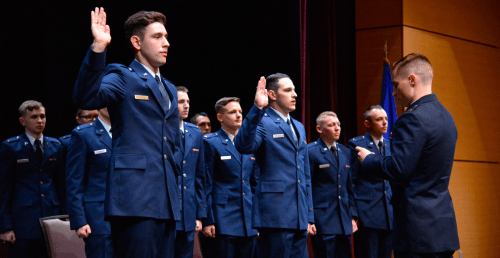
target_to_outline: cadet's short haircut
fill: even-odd
[[[428,83],[432,82],[433,76],[433,69],[431,64],[427,57],[423,55],[413,53],[406,56],[397,62],[393,66],[393,71],[395,76],[406,76],[410,73],[414,73],[419,76],[423,85],[427,85]]]
[[[233,102],[240,102],[240,99],[236,97],[225,97],[218,100],[215,105],[215,110],[217,114],[220,113],[220,112],[228,103]]]
[[[188,89],[184,86],[176,86],[176,88],[177,92],[181,92],[188,93]]]
[[[372,106],[371,106],[364,111],[363,116],[363,121],[368,120],[370,120],[370,115],[371,117],[372,110],[377,109],[382,109],[383,111],[383,107],[379,105],[374,105]]]
[[[328,116],[337,117],[336,113],[335,113],[331,111],[326,111],[324,112],[323,112],[318,116],[316,120],[316,124],[317,126],[321,125],[321,124]]]
[[[269,75],[266,79],[266,89],[269,91],[273,90],[271,91],[277,92],[280,86],[279,84],[279,80],[285,78],[291,78],[287,75],[282,73],[274,73],[276,74]]]
[[[20,117],[24,117],[25,113],[26,115],[27,110],[32,111],[35,109],[37,110],[43,107],[42,103],[34,100],[29,100],[22,103],[19,108],[19,113]]]
[[[161,13],[153,11],[141,11],[134,14],[127,19],[124,25],[125,35],[127,41],[131,46],[130,38],[135,35],[139,37],[142,41],[144,38],[144,28],[153,23],[156,22],[160,23],[164,25],[166,24],[166,17]]]
[[[208,117],[208,115],[204,112],[199,112],[201,113],[197,113],[191,118],[190,122],[193,124],[198,125],[197,119],[202,116],[204,117]]]

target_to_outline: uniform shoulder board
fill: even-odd
[[[208,139],[216,137],[218,135],[215,133],[209,133],[211,134],[204,135],[204,138]]]
[[[195,128],[199,128],[197,126],[193,124],[188,122],[184,122],[186,127]]]
[[[59,142],[59,140],[55,138],[49,137],[45,137],[47,138],[43,137],[48,141],[46,142]]]
[[[313,148],[317,146],[320,146],[318,142],[317,141],[313,141],[315,142],[312,142],[307,145],[309,149],[310,148]]]
[[[20,140],[18,139],[22,138],[20,136],[17,136],[10,138],[5,141],[9,143],[15,142]]]
[[[366,138],[363,136],[357,136],[359,137],[354,137],[352,140],[352,141],[357,142],[364,140]]]
[[[71,134],[67,135],[64,136],[60,138],[64,139],[67,139],[71,137]]]
[[[93,123],[90,123],[86,124],[80,125],[75,128],[78,130],[82,130],[93,126],[95,124]]]

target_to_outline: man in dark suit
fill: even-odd
[[[183,86],[177,86],[178,105],[180,122],[179,123],[181,134],[181,149],[179,162],[181,162],[182,174],[179,178],[179,190],[181,202],[181,220],[177,221],[176,228],[175,250],[174,253],[176,258],[193,258],[194,234],[202,229],[202,219],[206,218],[205,191],[205,166],[203,136],[201,131],[196,125],[182,121],[188,117],[189,113],[190,102],[187,88]]]
[[[363,115],[364,125],[368,132],[363,136],[356,137],[350,140],[347,145],[352,151],[351,171],[354,190],[355,201],[357,209],[359,221],[359,230],[354,236],[354,242],[355,254],[357,258],[390,258],[392,253],[392,237],[393,211],[391,202],[392,192],[390,182],[387,180],[359,173],[360,164],[357,158],[357,152],[354,147],[360,146],[369,150],[377,155],[390,156],[390,141],[382,136],[387,132],[388,118],[386,113],[380,105],[376,105],[368,108]]]
[[[357,215],[354,199],[352,186],[350,169],[351,155],[349,149],[337,142],[340,136],[341,128],[337,115],[333,112],[329,111],[325,111],[318,116],[316,120],[316,129],[320,135],[319,139],[313,142],[308,145],[309,158],[311,173],[311,183],[314,211],[314,219],[315,223],[312,230],[314,234],[311,239],[315,257],[322,258],[332,257],[345,258],[351,258],[351,234],[357,230],[357,226],[354,219]]]
[[[135,55],[135,60],[128,66],[116,64],[105,65],[105,51],[111,39],[109,27],[106,23],[106,15],[103,9],[96,8],[91,15],[94,42],[88,51],[79,73],[72,97],[77,107],[84,109],[98,109],[107,107],[110,115],[113,136],[112,149],[106,187],[105,208],[105,216],[110,222],[116,257],[173,257],[175,236],[175,221],[180,219],[180,206],[177,179],[180,169],[175,153],[180,152],[179,116],[177,106],[177,94],[174,86],[160,75],[158,67],[165,63],[169,45],[165,28],[166,17],[161,13],[141,11],[129,17],[125,23],[125,32]]]
[[[258,229],[260,234],[259,243],[263,256],[276,258],[297,257],[303,258],[307,249],[307,232],[314,222],[310,179],[309,160],[307,148],[305,129],[299,121],[290,118],[289,113],[295,110],[296,99],[295,87],[288,75],[277,73],[260,79],[255,96],[255,103],[247,115],[237,136],[235,142],[236,149],[243,154],[254,154],[260,169],[260,175],[254,200],[252,226]]]
[[[453,118],[432,92],[433,69],[429,61],[425,56],[418,54],[411,54],[394,64],[393,75],[394,96],[403,107],[407,107],[406,111],[399,117],[392,130],[391,145],[391,156],[374,155],[365,148],[357,147],[359,160],[362,164],[360,172],[395,181],[405,186],[397,203],[394,204],[394,231],[393,246],[396,258],[434,257],[443,258],[451,258],[455,250],[459,250],[459,244],[455,214],[450,194],[448,188],[454,157],[457,135],[457,131]]]
[[[202,130],[203,135],[205,135],[211,133],[211,122],[208,116],[205,112],[201,112],[196,114],[191,118],[191,123],[195,124],[201,130]]]
[[[207,218],[204,222],[204,235],[215,238],[215,257],[222,258],[236,257],[249,258],[253,257],[256,241],[257,230],[252,228],[252,200],[258,176],[258,167],[255,161],[255,156],[251,154],[241,155],[234,146],[234,139],[237,134],[242,122],[242,110],[239,103],[239,98],[233,97],[225,97],[216,102],[215,108],[217,117],[221,124],[221,129],[217,132],[209,134],[204,136],[206,166],[208,178],[207,183],[207,196],[209,211]]]
[[[19,108],[20,116],[19,120],[26,130],[22,135],[11,138],[3,142],[0,148],[0,238],[4,243],[9,242],[13,244],[10,253],[10,257],[46,257],[47,253],[44,239],[39,223],[39,218],[60,214],[60,200],[64,178],[62,165],[60,161],[61,153],[61,145],[57,139],[44,136],[43,132],[46,124],[46,116],[45,109],[41,103],[37,101],[30,100],[23,102]]]
[[[85,252],[87,257],[113,257],[113,250],[110,223],[104,220],[104,205],[106,185],[106,180],[109,162],[111,155],[111,125],[107,108],[98,110],[98,119],[91,123],[78,126],[72,131],[70,144],[68,149],[68,153],[66,166],[67,208],[69,216],[71,228],[76,230],[78,236],[84,238],[85,244]]]

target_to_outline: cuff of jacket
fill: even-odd
[[[70,228],[73,230],[77,229],[82,226],[87,225],[88,223],[86,219],[85,215],[82,215],[78,216],[71,216],[69,217],[70,221]]]
[[[89,70],[102,70],[104,69],[106,65],[105,63],[106,59],[106,55],[107,49],[101,53],[97,53],[93,51],[92,50],[90,46],[86,55],[86,64]]]

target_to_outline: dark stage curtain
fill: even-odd
[[[356,114],[355,34],[354,1],[340,1],[334,0],[324,1],[300,0],[301,87],[300,92],[302,108],[301,112],[302,122],[305,126],[308,134],[308,142],[316,140],[319,136],[315,128],[315,119],[322,111],[333,111],[338,115],[342,128],[339,143],[344,144],[350,139],[356,136],[357,131]]]

